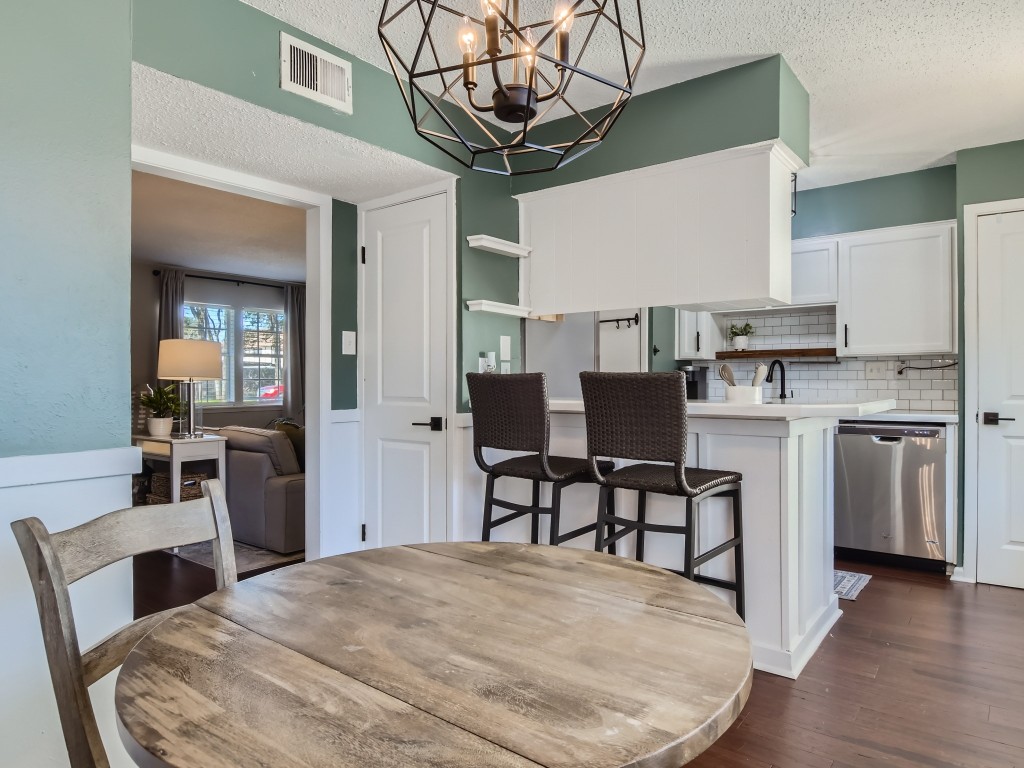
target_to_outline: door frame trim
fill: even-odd
[[[977,582],[979,510],[978,464],[979,460],[979,428],[977,416],[980,409],[979,396],[979,323],[978,314],[979,302],[978,287],[979,273],[978,226],[980,217],[1024,210],[1024,198],[964,205],[964,310],[963,314],[964,340],[962,352],[964,369],[964,410],[961,414],[965,446],[962,462],[964,469],[964,535],[963,562],[954,571],[953,580],[973,583]],[[971,413],[976,414],[974,419],[969,418]]]
[[[458,357],[457,352],[457,222],[457,177],[453,176],[446,179],[406,191],[357,204],[358,243],[360,250],[365,246],[365,217],[368,212],[398,205],[437,195],[446,195],[446,352],[445,432],[446,468],[445,489],[446,539],[452,541],[454,534],[454,520],[456,512],[455,459],[457,445],[455,423]],[[367,405],[365,397],[365,355],[359,354],[357,360],[358,400],[361,411],[365,412]],[[358,283],[358,327],[365,329],[365,269],[360,268]],[[366,462],[362,462],[360,498],[365,500]],[[365,445],[365,417],[360,426],[360,444]],[[365,502],[362,506],[362,523],[367,523]],[[367,549],[367,542],[362,542],[362,548]]]
[[[332,243],[333,200],[331,196],[184,157],[132,144],[131,149],[131,168],[143,172],[306,210],[306,281],[307,293],[306,342],[307,372],[318,372],[306,377],[306,403],[316,409],[314,418],[306,418],[306,426],[311,438],[307,443],[306,487],[305,498],[305,547],[307,560],[319,558],[324,548],[324,527],[320,512],[333,506],[322,468],[329,459],[329,432],[331,420],[331,297],[333,250]]]

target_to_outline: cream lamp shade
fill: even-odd
[[[169,339],[160,341],[159,348],[157,378],[164,380],[200,381],[221,379],[223,375],[222,366],[222,347],[221,342],[186,339]]]

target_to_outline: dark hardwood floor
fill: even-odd
[[[838,568],[874,575],[856,601],[840,601],[844,614],[797,681],[756,672],[751,697],[739,721],[706,753],[688,765],[699,768],[860,768],[872,765],[899,768],[1024,768],[1024,591],[951,583],[940,575],[858,563],[837,563]]]
[[[943,576],[861,563],[836,563],[839,568],[874,575],[856,601],[842,601],[843,616],[797,681],[756,672],[752,695],[739,721],[706,753],[688,765],[697,768],[857,768],[880,766],[897,768],[1024,768],[1024,591],[950,583]],[[148,612],[193,601],[214,588],[211,570],[162,552],[136,558],[136,611]]]

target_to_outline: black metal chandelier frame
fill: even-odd
[[[432,27],[441,12],[486,29],[486,20],[472,17],[439,0],[404,0],[395,11],[389,13],[390,0],[386,0],[380,16],[378,32],[417,134],[469,169],[509,176],[530,174],[558,169],[599,146],[622,113],[634,93],[634,84],[645,53],[645,36],[639,0],[636,4],[637,35],[624,29],[619,0],[571,0],[566,6],[577,21],[589,20],[588,28],[574,60],[568,54],[568,32],[564,40],[556,38],[559,58],[540,49],[559,32],[560,20],[549,18],[525,24],[519,23],[519,0],[491,0],[500,26],[500,40],[509,42],[514,49],[507,53],[489,51],[465,56],[461,63],[444,65]],[[626,75],[621,84],[581,67],[581,62],[601,21],[611,23],[617,31]],[[616,91],[616,97],[599,119],[592,120],[565,95],[577,74]],[[583,131],[577,136],[545,144],[531,139],[530,134],[557,104],[564,104],[570,116],[582,121]],[[498,138],[496,127],[477,116],[482,112],[495,112],[500,90],[525,87],[525,93],[513,94],[519,98],[522,115],[509,139]],[[388,28],[415,7],[424,28],[409,64],[388,36]],[[496,85],[492,106],[479,106],[473,99],[476,83],[469,80],[477,66],[491,67]],[[471,139],[444,107],[467,117],[491,144]],[[499,73],[499,64],[513,62],[515,82],[521,62],[524,67],[525,83],[503,83]],[[555,161],[548,165],[513,167],[515,158],[538,153],[549,156]],[[555,82],[540,69],[540,60],[553,66],[559,74]],[[480,164],[480,159],[496,154],[502,160],[498,168]],[[440,78],[441,93],[431,93],[423,84],[433,78]],[[430,117],[440,118],[449,133],[427,127]],[[531,39],[532,30],[549,28],[536,42]],[[636,46],[636,60],[630,63],[629,44]],[[456,86],[462,84],[466,91],[465,99],[460,98]],[[551,89],[546,94],[538,94],[538,85]],[[435,66],[419,69],[425,59]],[[427,105],[422,109],[416,95]]]

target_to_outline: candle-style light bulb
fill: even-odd
[[[480,0],[481,9],[484,16],[493,16],[497,14],[496,4],[498,0]]]
[[[560,0],[556,3],[553,15],[553,23],[558,27],[559,31],[567,33],[570,32],[574,21],[573,4],[564,0]]]
[[[472,26],[468,17],[463,17],[463,24],[458,33],[458,40],[460,48],[464,54],[475,54],[477,37],[476,32]]]
[[[532,29],[525,29],[524,37],[526,42],[522,49],[524,63],[526,70],[526,82],[529,83],[532,69],[535,62],[534,50],[535,52],[535,44]]]

